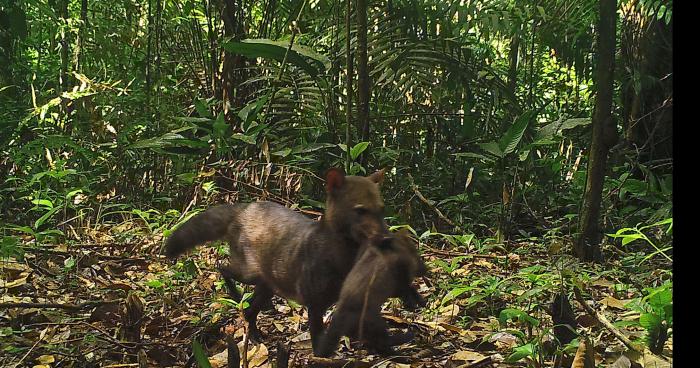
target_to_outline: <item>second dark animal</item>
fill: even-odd
[[[381,306],[390,297],[407,294],[415,290],[410,286],[414,278],[425,274],[427,268],[418,254],[416,247],[410,237],[408,231],[403,230],[393,236],[385,238],[378,245],[365,247],[363,252],[343,283],[338,302],[329,327],[319,341],[315,354],[322,357],[328,357],[336,350],[340,337],[344,335],[357,337],[382,354],[389,354],[393,352],[391,346],[406,342],[405,336],[389,336],[387,325],[381,314]]]

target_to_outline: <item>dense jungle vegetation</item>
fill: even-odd
[[[244,367],[289,366],[464,367],[671,367],[673,347],[673,31],[673,0],[345,0],[1,0],[0,11],[0,365],[46,367],[237,366],[236,353]],[[262,344],[249,343],[241,316],[253,291],[246,287],[243,301],[230,298],[215,266],[229,252],[226,246],[202,247],[172,263],[162,255],[163,242],[177,226],[214,204],[266,200],[280,203],[315,219],[324,214],[324,173],[333,166],[363,177],[386,168],[381,190],[390,229],[408,228],[430,272],[414,282],[428,304],[417,311],[407,311],[393,298],[383,309],[390,328],[414,331],[415,339],[396,348],[399,357],[389,361],[347,338],[332,360],[312,357],[304,307],[277,297],[272,310],[263,312],[258,322],[266,338]]]

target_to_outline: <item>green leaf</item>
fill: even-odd
[[[224,137],[229,126],[225,121],[223,112],[220,112],[217,117],[214,123],[213,124],[213,136],[221,138],[222,137]]]
[[[257,58],[257,57],[276,60],[282,62],[287,52],[289,41],[275,41],[267,39],[247,39],[242,41],[229,41],[222,45],[224,49],[230,52],[252,58]],[[314,52],[310,49],[301,45],[295,44],[290,51],[286,61],[306,71],[310,76],[314,77],[329,66],[330,62],[326,57]]]
[[[514,352],[504,360],[509,363],[513,363],[518,361],[526,357],[534,356],[534,344],[530,343],[514,348]]]
[[[489,157],[481,154],[469,152],[460,152],[462,153],[458,153],[452,154],[457,157],[471,158],[483,160],[491,162],[494,159],[491,157]]]
[[[363,152],[368,148],[369,144],[369,142],[361,142],[357,144],[350,150],[351,159],[354,160]]]
[[[146,283],[146,285],[155,289],[161,289],[165,286],[164,283],[159,280],[151,280]]]
[[[60,210],[60,207],[54,207],[47,212],[38,219],[35,221],[34,228],[37,229],[44,224],[44,222],[50,218],[59,210]]]
[[[526,323],[532,326],[539,326],[539,321],[528,314],[524,311],[517,309],[509,308],[505,308],[507,309],[502,310],[499,316],[499,321],[503,326],[509,320],[516,319],[520,322]]]
[[[545,10],[542,6],[537,6],[537,8],[542,18],[545,19],[547,18]]]
[[[239,140],[240,140],[249,144],[254,145],[256,142],[255,137],[239,133],[237,133],[232,135],[232,138]]]
[[[193,354],[196,360],[199,367],[202,368],[210,368],[212,367],[204,350],[200,343],[196,340],[193,340],[192,345]]]
[[[83,193],[83,190],[81,189],[78,189],[71,191],[67,194],[66,195],[66,200],[70,200],[71,199],[76,195],[80,193]]]
[[[64,261],[64,266],[66,270],[70,270],[74,268],[76,264],[76,262],[75,260],[72,256],[67,258]]]
[[[498,142],[499,149],[503,152],[503,156],[513,152],[520,141],[530,121],[533,116],[532,112],[528,112],[521,115],[509,128],[504,135]]]
[[[42,206],[46,207],[50,209],[54,208],[53,202],[49,200],[45,199],[33,199],[31,202],[36,205]]]
[[[639,321],[640,325],[648,331],[654,330],[660,326],[662,321],[659,315],[652,313],[646,313],[641,315]]]
[[[503,158],[505,155],[499,146],[499,144],[495,142],[488,142],[486,143],[481,143],[480,142],[479,147],[485,151],[492,154],[498,158]]]
[[[458,297],[464,293],[473,289],[474,289],[474,287],[468,286],[464,286],[462,287],[458,287],[453,289],[445,295],[445,296],[442,301],[442,305],[443,305],[454,299]]]
[[[134,143],[127,147],[132,150],[139,149],[146,149],[163,148],[172,145],[173,141],[181,140],[180,141],[187,139],[179,133],[186,131],[196,129],[196,127],[189,126],[180,128],[164,134],[160,136],[141,140]]]
[[[278,151],[270,153],[275,156],[287,157],[292,151],[292,149],[290,148],[285,148],[285,149]]]
[[[308,153],[322,149],[327,148],[333,147],[337,146],[335,144],[327,143],[313,143],[303,146],[298,146],[293,149],[292,153],[297,154],[304,153]]]

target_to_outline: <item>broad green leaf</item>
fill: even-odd
[[[369,144],[369,142],[361,142],[352,147],[350,151],[351,159],[354,160],[363,152],[368,148]]]
[[[480,142],[479,147],[485,151],[492,154],[498,158],[503,158],[505,155],[499,146],[499,144],[495,142],[488,142],[486,143],[481,143]]]
[[[44,224],[44,222],[53,216],[57,211],[61,209],[61,207],[55,207],[53,208],[52,208],[38,219],[36,220],[34,224],[34,228],[37,229]]]
[[[526,357],[534,356],[534,345],[532,343],[524,345],[514,348],[514,352],[511,355],[507,357],[505,361],[511,363],[516,362]]]
[[[253,58],[261,57],[267,59],[273,59],[282,62],[288,49],[288,41],[275,41],[267,39],[247,39],[242,41],[227,41],[222,47],[230,52]],[[330,63],[327,58],[310,50],[309,48],[296,44],[289,51],[287,61],[305,71],[310,75],[314,77],[326,68]]]
[[[452,290],[446,294],[442,301],[443,305],[456,298],[468,291],[469,291],[475,288],[470,286],[469,286],[466,286],[462,287],[458,287]]]
[[[499,149],[503,152],[503,156],[513,152],[520,141],[532,117],[533,113],[524,113],[511,125],[504,135],[498,142]]]
[[[36,205],[42,206],[46,207],[50,209],[54,208],[53,202],[49,200],[45,199],[33,199],[31,202]]]
[[[647,330],[652,330],[659,327],[660,326],[662,321],[660,317],[654,313],[645,313],[640,316],[639,321],[640,325]]]
[[[539,326],[539,321],[531,316],[527,313],[521,310],[512,308],[506,308],[500,312],[499,317],[499,321],[503,326],[509,320],[514,319],[514,318],[521,322],[524,322],[533,326]]]
[[[196,340],[192,340],[192,348],[193,354],[196,360],[199,367],[202,368],[210,368],[212,367],[204,350],[200,343]]]
[[[223,112],[220,112],[217,117],[213,125],[213,135],[218,138],[222,138],[225,137],[227,129],[229,128],[229,126],[225,121]]]

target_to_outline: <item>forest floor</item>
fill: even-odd
[[[290,350],[289,366],[301,367],[310,365],[312,357],[305,308],[275,297],[273,310],[264,311],[257,319],[264,337],[264,344],[248,344],[247,353],[243,353],[245,326],[240,310],[231,302],[215,267],[217,260],[225,258],[220,247],[202,247],[175,263],[160,255],[162,236],[136,235],[143,229],[133,222],[111,227],[99,228],[81,235],[85,242],[78,244],[36,244],[26,238],[24,257],[0,260],[0,346],[0,367],[96,367],[197,366],[193,354],[193,340],[199,341],[213,367],[225,367],[227,360],[227,340],[236,342],[249,368],[274,366],[279,342]],[[565,348],[558,348],[551,336],[553,322],[548,312],[552,300],[560,288],[561,269],[574,270],[573,266],[557,266],[547,247],[532,241],[510,244],[468,253],[442,249],[442,244],[421,241],[421,252],[429,267],[429,275],[415,281],[419,291],[428,301],[428,305],[417,312],[407,312],[396,299],[385,305],[384,315],[393,329],[410,330],[416,335],[414,340],[397,348],[400,357],[391,359],[370,354],[359,344],[344,339],[333,360],[313,362],[328,366],[407,367],[460,367],[571,366],[578,345],[576,341]],[[578,266],[576,270],[585,284],[585,298],[595,311],[614,322],[639,320],[639,314],[626,307],[627,302],[640,296],[638,289],[619,285],[629,285],[628,275],[609,264],[605,266]],[[637,344],[640,355],[627,346],[577,301],[571,300],[577,329],[591,339],[594,349],[590,349],[598,366],[610,366],[624,354],[632,364],[618,367],[671,366],[672,337],[665,343],[663,356],[654,355]],[[616,323],[624,337],[635,340],[643,336],[645,330],[632,324]],[[666,273],[653,271],[647,277],[665,277]],[[557,352],[566,351],[562,360],[555,362]]]

